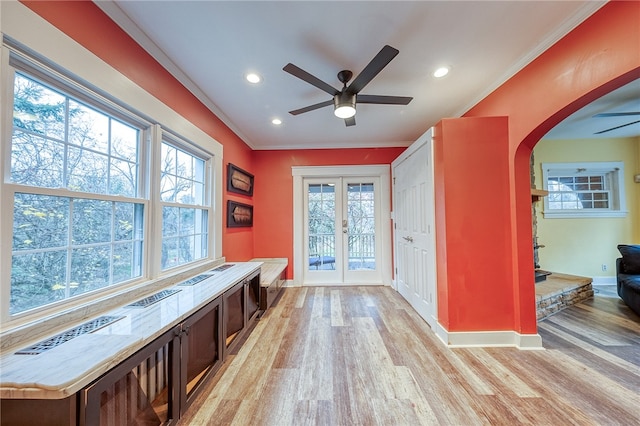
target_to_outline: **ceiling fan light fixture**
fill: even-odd
[[[356,95],[345,93],[341,93],[334,96],[334,114],[340,118],[345,119],[353,117],[356,113]]]

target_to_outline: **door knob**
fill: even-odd
[[[405,237],[402,238],[405,239],[407,241],[412,243],[413,242],[413,238],[409,236],[410,237],[405,236]]]

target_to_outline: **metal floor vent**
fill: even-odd
[[[177,285],[184,286],[192,286],[210,277],[212,275],[208,275],[204,274],[202,275],[198,275],[180,283]]]
[[[212,270],[213,271],[223,271],[234,266],[236,264],[224,264],[222,265],[217,267]]]
[[[16,354],[36,355],[58,346],[78,336],[93,332],[125,317],[123,316],[102,316],[79,326],[42,341],[30,347],[17,351]]]
[[[127,307],[141,307],[145,308],[155,303],[176,293],[182,290],[178,289],[171,289],[169,290],[163,290],[150,296],[127,305]]]

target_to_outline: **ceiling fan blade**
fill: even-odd
[[[356,99],[357,103],[374,104],[385,104],[402,105],[406,105],[410,103],[413,98],[411,97],[390,96],[378,95],[356,95]]]
[[[291,111],[288,112],[293,115],[297,115],[317,109],[321,108],[326,106],[333,105],[333,100],[328,100],[330,101],[326,101],[308,106],[306,107]]]
[[[352,82],[347,88],[347,92],[353,94],[357,94],[400,52],[391,46],[385,45],[381,50]]]
[[[594,133],[595,134],[600,134],[608,132],[614,130],[631,125],[638,123],[640,123],[640,120],[638,120],[629,123],[614,127]]]
[[[640,115],[640,112],[620,112],[616,113],[615,112],[611,113],[600,113],[593,116],[594,117],[608,117],[623,116]]]
[[[333,96],[341,92],[327,83],[323,81],[293,64],[289,63],[283,68],[283,70],[304,81],[328,93]]]
[[[355,116],[352,117],[344,119],[346,127],[347,126],[354,126],[356,124],[355,120]]]

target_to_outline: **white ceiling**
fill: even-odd
[[[101,8],[254,149],[284,149],[407,146],[442,118],[461,115],[601,6],[601,1],[197,1],[117,1],[96,1]],[[407,106],[358,104],[355,126],[346,127],[344,121],[335,117],[331,105],[293,117],[288,111],[332,99],[329,94],[281,70],[290,62],[337,88],[342,88],[336,76],[341,69],[352,70],[355,77],[387,43],[401,52],[362,90],[361,94],[412,96],[414,100]],[[243,79],[250,70],[263,76],[263,83],[253,86]],[[441,80],[430,74],[441,65],[448,65],[452,71]],[[640,91],[636,85],[635,102],[634,111],[640,111],[638,104]],[[270,122],[279,117],[284,123],[277,127]],[[605,124],[605,119],[599,118],[598,127]]]

